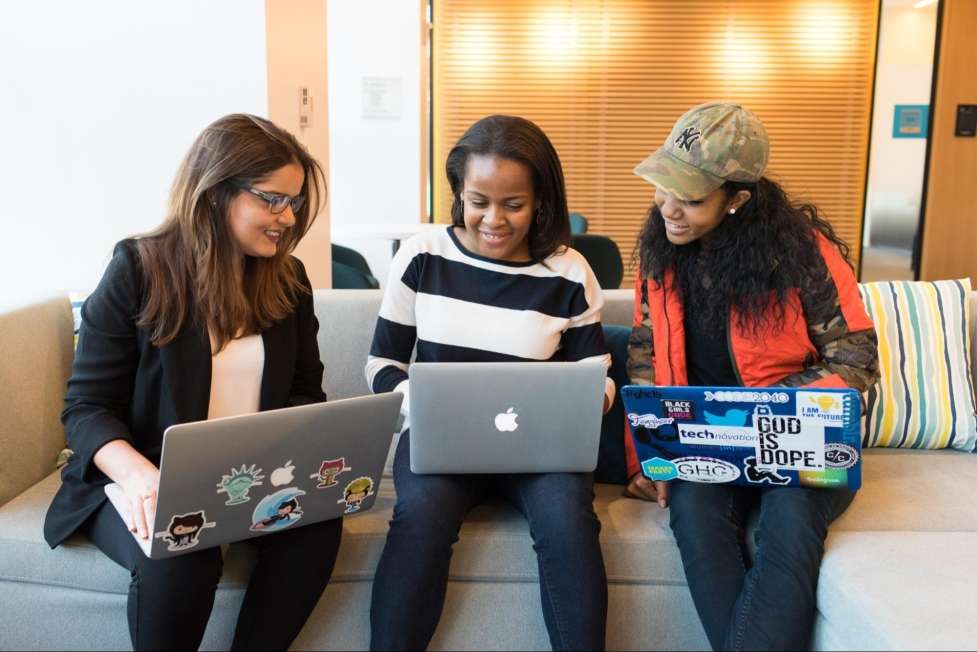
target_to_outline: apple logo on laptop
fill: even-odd
[[[516,421],[518,414],[513,412],[514,407],[510,407],[506,412],[496,415],[494,422],[498,431],[505,432],[515,431],[518,427]]]

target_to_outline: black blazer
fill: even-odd
[[[151,345],[149,330],[135,325],[147,297],[135,242],[127,239],[116,245],[112,259],[97,288],[84,304],[76,352],[61,419],[66,429],[68,445],[74,453],[62,471],[62,484],[48,511],[44,526],[45,539],[53,548],[75,533],[106,499],[103,488],[110,480],[92,463],[94,455],[105,443],[122,438],[158,466],[164,431],[169,425],[206,419],[209,405],[211,374],[211,352],[207,331],[192,324],[185,326],[176,339],[161,348]],[[294,312],[262,333],[265,358],[260,393],[260,411],[327,400],[322,387],[323,370],[316,339],[318,328],[311,293],[301,293]],[[311,287],[302,263],[294,258],[304,285]]]

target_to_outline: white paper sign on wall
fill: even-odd
[[[362,77],[362,103],[363,109],[362,118],[367,119],[399,119],[401,115],[401,77]]]

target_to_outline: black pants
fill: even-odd
[[[179,649],[198,649],[213,606],[216,587],[222,573],[223,561],[220,547],[206,549],[171,558],[152,560],[146,557],[114,508],[107,501],[89,522],[86,534],[93,543],[114,561],[129,570],[132,578],[128,594],[127,617],[134,650]],[[289,529],[250,540],[258,552],[258,560],[252,574],[238,619],[232,646],[232,650],[288,649],[317,603],[330,578],[341,541],[342,518]]]
[[[845,489],[820,489],[773,487],[748,487],[680,482],[672,482],[670,494],[670,520],[681,554],[692,598],[713,650],[809,650],[816,609],[816,591],[825,538],[830,523],[846,510],[856,494]],[[752,561],[747,551],[745,537],[747,517],[752,509],[759,509],[759,519],[755,532],[756,552]]]
[[[513,504],[528,520],[538,563],[543,618],[554,650],[604,650],[607,612],[607,581],[599,539],[600,524],[593,510],[592,478],[584,473],[555,473],[495,475],[458,475],[414,474],[410,469],[409,434],[402,434],[394,460],[394,479],[398,497],[384,549],[374,578],[371,609],[371,650],[426,650],[436,630],[445,600],[452,548],[468,510],[489,498],[501,498]]]

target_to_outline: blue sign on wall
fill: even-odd
[[[895,105],[893,128],[892,138],[927,138],[929,105]]]

